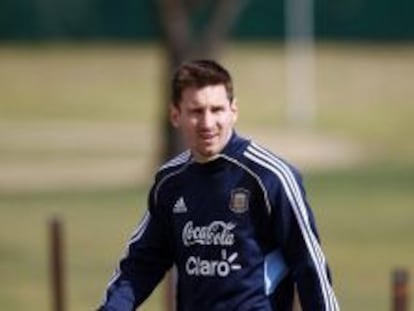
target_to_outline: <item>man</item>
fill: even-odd
[[[262,147],[237,135],[234,128],[238,113],[231,76],[221,65],[209,60],[198,60],[185,63],[179,67],[173,78],[172,87],[171,122],[181,133],[188,150],[165,164],[158,171],[148,199],[148,210],[129,241],[127,251],[109,285],[101,310],[110,311],[132,311],[144,301],[169,269],[175,264],[177,271],[177,311],[230,311],[271,310],[284,311],[292,309],[293,289],[297,286],[302,309],[312,311],[324,310],[335,311],[339,309],[330,281],[324,256],[321,249],[312,213],[306,201],[301,179],[297,170]]]

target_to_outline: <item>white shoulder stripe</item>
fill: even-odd
[[[281,168],[282,170],[281,172],[287,177],[287,181],[291,187],[299,202],[300,207],[304,205],[304,201],[302,197],[301,192],[297,184],[296,179],[293,174],[290,168],[281,160],[273,154],[265,149],[253,143],[252,145],[246,148],[260,158],[275,166],[275,168]],[[301,210],[305,217],[306,222],[308,222],[308,215],[306,209],[301,209]]]
[[[257,157],[266,162],[270,165],[275,169],[279,171],[285,178],[290,188],[293,193],[293,199],[297,201],[296,204],[299,210],[303,220],[306,225],[306,230],[307,228],[313,236],[313,232],[310,228],[309,217],[302,194],[297,183],[296,179],[293,174],[290,168],[282,161],[274,155],[268,151],[254,144],[250,149],[255,155]],[[321,250],[320,251],[319,243],[315,243],[318,245],[315,248],[318,258],[321,262],[321,264],[325,265],[325,259]]]
[[[141,238],[145,231],[147,227],[151,217],[150,212],[147,210],[143,217],[136,228],[133,232],[126,247],[124,251],[124,255],[122,256],[121,260],[125,258],[129,255],[129,250],[131,245],[136,242]],[[107,285],[107,288],[109,288],[117,281],[121,274],[120,267],[119,265],[118,265],[110,279],[110,280]],[[104,303],[107,298],[108,297],[104,297]]]
[[[177,166],[184,163],[190,159],[191,153],[189,150],[186,150],[161,166],[158,171],[160,171],[167,168]]]
[[[140,239],[142,235],[147,227],[151,216],[150,212],[147,210],[142,219],[135,230],[132,234],[129,242],[128,245],[129,246],[133,243]]]
[[[310,227],[305,205],[302,195],[296,180],[288,166],[285,163],[269,152],[257,146],[253,146],[258,149],[253,153],[262,157],[262,162],[267,157],[267,163],[272,165],[268,168],[277,174],[281,178],[294,211],[302,230],[310,252],[316,265],[315,267],[319,268],[319,273],[322,289],[326,291],[324,297],[328,296],[329,298],[327,302],[331,302],[331,305],[338,309],[338,306],[334,295],[326,275],[325,263],[325,259],[319,244],[313,232]],[[254,148],[250,148],[250,150],[254,150]]]
[[[340,310],[339,309],[335,296],[328,280],[325,264],[325,259],[319,244],[310,226],[309,219],[301,192],[294,176],[288,166],[275,156],[269,152],[256,145],[250,145],[247,149],[244,154],[249,159],[274,173],[280,180],[285,190],[301,230],[304,239],[313,262],[315,266],[320,283],[322,292],[327,310],[332,311]]]
[[[154,200],[156,205],[158,201],[158,194],[159,190],[165,181],[174,176],[179,174],[185,170],[188,166],[189,161],[186,164],[175,170],[171,172],[165,176],[159,181],[154,189]],[[187,161],[183,161],[184,164]]]
[[[325,279],[321,273],[324,269],[321,263],[323,261],[320,256],[321,252],[318,251],[318,243],[315,243],[316,239],[313,233],[310,229],[308,218],[303,213],[302,199],[300,194],[295,190],[296,182],[292,181],[291,176],[289,176],[290,171],[281,166],[279,162],[271,163],[276,157],[267,158],[260,152],[251,147],[249,150],[250,153],[245,155],[258,163],[267,168],[278,176],[284,187],[299,224],[310,254],[318,273],[320,281],[322,292],[325,298],[325,302],[329,303],[326,286]]]
[[[297,201],[298,207],[303,216],[303,220],[305,221],[306,225],[310,228],[308,212],[307,211],[302,194],[295,177],[292,172],[290,168],[281,160],[270,152],[263,148],[255,144],[253,144],[250,150],[254,150],[255,155],[271,164],[273,163],[276,169],[281,168],[281,173],[285,175],[286,179],[294,194],[294,197]],[[325,260],[322,252],[317,247],[317,251],[320,251],[318,255],[321,260],[323,264],[325,264]],[[311,229],[312,235],[313,233]]]
[[[308,213],[306,208],[302,193],[299,187],[295,177],[292,172],[290,168],[280,159],[276,156],[267,150],[255,144],[251,144],[253,145],[247,149],[251,150],[255,150],[255,155],[263,159],[275,167],[276,169],[281,168],[281,173],[285,175],[286,179],[294,194],[293,198],[297,200],[297,205],[300,211],[303,216],[303,219],[308,228],[310,228],[309,219]],[[318,243],[317,244],[316,250],[318,253],[318,257],[323,265],[325,265],[326,261]],[[314,231],[310,230],[312,236]]]
[[[307,232],[306,226],[302,217],[297,215],[299,214],[296,206],[297,206],[291,189],[289,189],[288,182],[281,172],[277,170],[267,163],[250,152],[246,152],[245,156],[254,162],[255,162],[268,169],[277,175],[281,181],[285,189],[289,200],[294,210],[295,215],[301,228],[302,233],[309,252],[316,268],[319,280],[320,280],[321,288],[325,303],[326,306],[330,305],[330,300],[328,297],[325,278],[321,275],[320,268],[320,260],[318,257],[314,248],[314,244],[312,241],[311,235]],[[331,311],[331,308],[326,309]]]

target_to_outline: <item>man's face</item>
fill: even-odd
[[[220,153],[230,138],[232,133],[233,127],[237,119],[237,107],[235,101],[230,102],[227,95],[224,85],[213,85],[200,88],[188,88],[183,91],[178,107],[171,105],[171,120],[174,126],[180,130],[182,134],[187,147],[191,149],[196,161],[204,162],[214,158],[219,153]]]

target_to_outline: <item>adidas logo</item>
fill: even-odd
[[[183,197],[180,197],[176,202],[173,209],[173,213],[177,213],[175,214],[182,213],[186,213],[187,211],[187,207],[186,205]]]

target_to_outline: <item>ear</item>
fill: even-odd
[[[178,107],[172,103],[170,103],[169,107],[170,121],[173,126],[173,127],[178,128],[180,125],[180,111],[179,107]]]
[[[235,123],[237,121],[238,117],[238,109],[237,100],[235,97],[230,104],[230,108],[233,114],[233,122]]]

